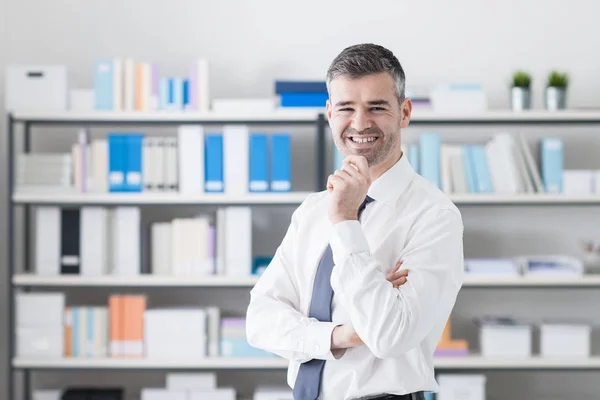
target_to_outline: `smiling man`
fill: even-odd
[[[320,399],[423,399],[423,391],[438,391],[434,375],[433,354],[452,309],[463,281],[463,223],[458,209],[440,190],[412,169],[401,149],[401,130],[409,125],[412,108],[410,99],[405,98],[405,74],[399,62],[392,52],[378,45],[362,44],[344,49],[333,61],[327,73],[328,92],[327,113],[335,145],[346,157],[342,167],[329,177],[326,189],[309,196],[293,214],[289,228],[272,261],[253,289],[247,313],[247,335],[250,344],[289,359],[288,383],[293,389],[295,400]],[[400,285],[393,283],[407,272],[408,276]]]

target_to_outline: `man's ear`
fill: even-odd
[[[405,98],[400,106],[401,110],[401,128],[406,128],[409,124],[412,112],[412,102],[410,98]]]
[[[328,98],[326,102],[326,115],[329,121],[331,118],[332,107],[330,99]]]

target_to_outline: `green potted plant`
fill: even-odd
[[[531,76],[528,72],[521,70],[517,70],[513,75],[511,89],[511,108],[515,111],[519,111],[531,108],[531,83],[532,81]]]
[[[567,73],[562,73],[557,71],[553,71],[549,74],[545,91],[545,101],[546,109],[551,110],[566,109],[566,102],[567,90],[569,82],[569,78]]]

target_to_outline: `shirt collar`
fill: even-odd
[[[415,174],[414,170],[408,161],[406,153],[403,153],[399,160],[395,164],[372,183],[368,191],[368,195],[374,199],[375,201],[382,202],[394,207],[398,199],[405,190]]]

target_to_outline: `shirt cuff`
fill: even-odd
[[[331,337],[334,328],[339,325],[338,323],[328,322],[323,322],[317,320],[308,326],[308,331],[306,336],[306,340],[304,344],[304,353],[311,355],[311,358],[326,360],[335,360],[334,356],[331,350]]]
[[[334,265],[343,265],[345,259],[349,257],[352,254],[363,252],[369,252],[370,248],[359,221],[355,220],[348,220],[337,223],[333,227],[333,234],[330,241],[330,245],[332,250]]]

